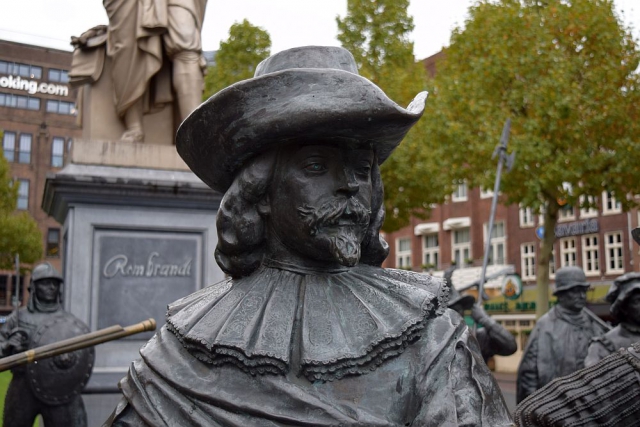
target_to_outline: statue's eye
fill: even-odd
[[[321,172],[326,170],[326,167],[321,163],[316,162],[312,162],[305,166],[305,170],[312,172]]]

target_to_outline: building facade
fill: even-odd
[[[61,243],[60,224],[46,214],[41,208],[45,180],[48,173],[57,171],[65,164],[73,139],[81,136],[81,129],[76,120],[76,92],[68,85],[68,74],[72,58],[71,52],[0,40],[0,129],[3,133],[2,138],[3,154],[10,164],[13,177],[20,182],[18,204],[17,208],[28,212],[37,222],[43,238],[44,258],[61,271]],[[0,272],[0,316],[13,310],[12,299],[16,294],[14,271]],[[23,303],[28,281],[21,278],[21,299]]]

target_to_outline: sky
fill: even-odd
[[[292,47],[307,45],[340,45],[336,38],[337,33],[336,16],[345,17],[347,0],[208,0],[203,31],[203,50],[217,50],[221,40],[227,39],[230,26],[245,19],[269,32],[272,42],[272,54]],[[109,23],[101,0],[0,0],[0,39],[9,40],[67,50],[72,50],[69,41],[71,36],[77,36],[93,26]],[[452,29],[464,24],[468,7],[473,4],[474,0],[410,0],[409,12],[414,18],[415,29],[412,35],[416,59],[421,59],[436,53],[443,47],[448,45]],[[626,26],[632,25],[635,39],[640,39],[640,0],[613,0]]]

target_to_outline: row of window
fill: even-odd
[[[461,266],[472,263],[471,240],[470,227],[452,230],[451,239],[452,254],[451,258],[457,265]],[[500,264],[504,264],[506,255],[506,232],[504,222],[497,222],[494,226],[491,237],[488,265]],[[439,238],[437,233],[423,235],[423,260],[422,264],[427,268],[439,269]],[[411,242],[411,238],[401,238],[397,240],[396,249],[396,266],[399,268],[407,268],[412,266]],[[488,234],[488,224],[485,224],[484,230],[485,242]]]
[[[604,233],[604,268],[605,274],[620,274],[624,272],[623,241],[622,231]],[[582,255],[582,266],[587,276],[598,276],[602,274],[601,269],[600,237],[597,233],[579,237],[581,241]],[[452,252],[451,259],[460,266],[472,263],[470,228],[462,228],[457,230],[452,230],[451,241]],[[504,222],[497,222],[494,227],[492,234],[489,256],[489,265],[506,263],[506,238]],[[434,233],[423,236],[423,266],[427,268],[440,269],[439,259],[440,251],[438,235]],[[521,275],[523,280],[536,280],[536,250],[535,243],[522,243],[521,248]],[[560,262],[560,267],[576,266],[578,261],[577,246],[577,237],[559,238]],[[396,243],[396,267],[401,268],[410,268],[412,263],[411,238],[399,238]],[[554,252],[551,257],[549,268],[552,278],[556,269]],[[485,242],[489,225],[485,224]]]
[[[5,107],[30,110],[39,111],[41,106],[41,99],[37,97],[23,95],[19,95],[7,93],[0,93],[0,107]],[[57,100],[46,100],[46,111],[49,113],[53,113],[65,115],[75,115],[77,111],[73,102]]]
[[[625,270],[624,262],[623,239],[621,230],[604,234],[604,274],[622,274]],[[582,268],[587,276],[598,276],[602,275],[600,236],[595,234],[581,236]],[[535,243],[523,243],[521,247],[521,275],[523,280],[536,280],[536,258]],[[578,265],[577,237],[559,239],[560,259],[560,267],[574,266]],[[555,271],[555,253],[554,251],[550,265],[552,275]]]
[[[33,138],[31,134],[25,133],[21,133],[18,138],[16,132],[5,131],[3,135],[2,148],[3,146],[3,153],[7,161],[27,164],[31,163],[32,146]],[[50,162],[52,167],[62,167],[64,162],[65,139],[61,137],[53,137]]]
[[[622,212],[622,205],[614,196],[612,192],[603,191],[602,196],[602,215],[607,215],[618,214]],[[535,216],[531,208],[520,208],[520,227],[533,227],[535,224]],[[559,212],[558,222],[573,221],[577,219],[576,208],[568,205],[562,208]],[[581,219],[592,218],[597,217],[599,213],[598,209],[594,208],[579,208],[579,215]],[[589,204],[597,206],[599,201],[597,197],[589,197]],[[543,225],[543,215],[539,215],[539,225]]]
[[[43,67],[28,64],[4,61],[0,60],[0,74],[15,75],[27,78],[36,79],[41,79],[42,77]],[[50,68],[48,71],[48,80],[52,82],[67,83],[69,82],[68,70]]]

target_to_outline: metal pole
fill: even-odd
[[[16,292],[15,301],[16,309],[15,307],[16,318],[16,322],[19,322],[20,297],[20,266],[19,255],[20,254],[16,253],[15,257],[16,277],[15,275],[16,285]]]
[[[482,308],[483,302],[484,286],[489,256],[489,252],[491,248],[491,241],[496,209],[500,187],[501,176],[504,163],[507,162],[507,168],[510,169],[512,165],[514,157],[506,155],[506,149],[510,131],[510,119],[507,119],[504,126],[500,142],[494,151],[493,158],[498,155],[499,159],[494,187],[494,191],[491,208],[487,239],[485,247],[483,262],[479,284],[477,304]]]

